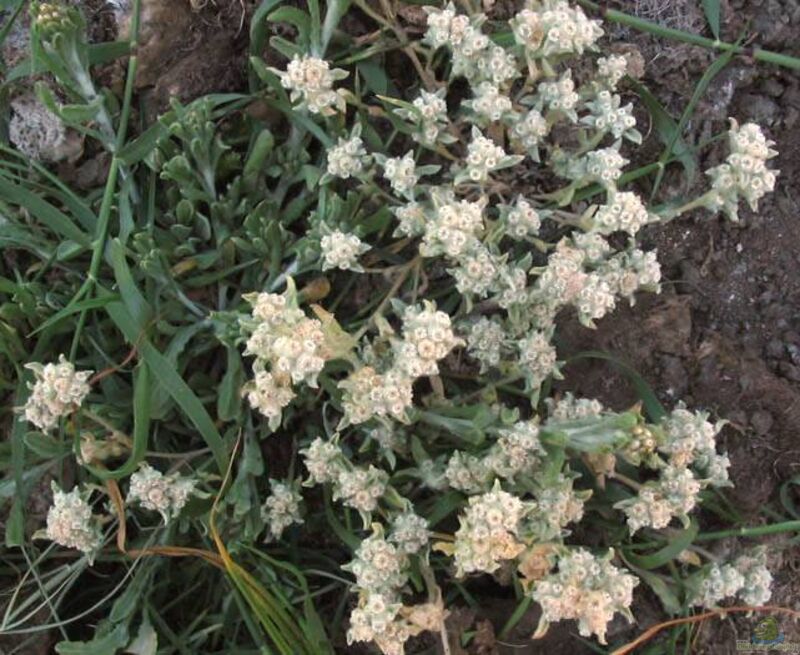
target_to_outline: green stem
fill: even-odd
[[[798,70],[800,70],[800,58],[773,52],[759,48],[743,47],[679,30],[658,25],[649,21],[612,9],[608,9],[590,0],[577,0],[578,4],[601,15],[603,19],[631,27],[638,30],[651,33],[656,35],[718,51],[724,51],[751,56],[756,60]]]
[[[138,37],[140,8],[141,0],[133,0],[130,48],[133,53],[129,59],[121,113],[114,144],[114,151],[100,207],[93,245],[93,251],[88,276],[72,303],[77,302],[85,296],[91,294],[97,281],[97,277],[105,249],[113,200],[121,164],[118,154],[125,142],[132,103],[134,84],[138,62],[135,52]],[[82,332],[85,325],[88,309],[81,310],[71,346],[69,358],[72,362],[76,356]]]
[[[731,537],[751,537],[782,533],[785,532],[796,532],[800,533],[800,520],[795,520],[780,523],[754,527],[742,527],[723,531],[704,533],[700,534],[695,538],[695,542],[715,540]]]

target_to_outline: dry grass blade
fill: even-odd
[[[610,655],[626,655],[642,645],[664,630],[675,626],[702,622],[711,618],[722,617],[730,613],[757,612],[767,612],[787,614],[796,620],[800,620],[800,611],[778,606],[735,606],[708,611],[694,616],[680,618],[660,623],[648,629],[633,641],[613,651]]]

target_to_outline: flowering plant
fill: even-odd
[[[272,42],[288,59],[282,68],[251,59],[260,85],[246,101],[279,110],[290,124],[285,140],[247,116],[242,99],[204,98],[186,107],[178,104],[141,138],[153,148],[112,149],[124,182],[118,233],[90,257],[95,272],[107,256],[112,277],[105,286],[92,277],[47,323],[100,306],[140,359],[134,378],[92,390],[89,368],[99,369],[100,352],[76,370],[86,316],[82,313],[68,362],[29,365],[37,380],[20,387],[26,420],[41,430],[74,435],[88,476],[107,481],[118,522],[134,516],[155,535],[211,535],[221,561],[254,612],[274,601],[246,578],[229,553],[267,563],[274,579],[296,572],[267,553],[330,530],[349,551],[319,558],[342,569],[328,574],[354,592],[345,639],[375,643],[385,654],[403,653],[407,640],[429,630],[447,639],[446,621],[454,593],[465,580],[488,575],[542,608],[538,636],[557,620],[576,620],[579,633],[605,642],[615,615],[635,620],[630,606],[639,580],[663,590],[636,560],[634,544],[642,533],[658,540],[685,539],[687,553],[698,525],[691,515],[709,492],[729,485],[727,456],[715,444],[723,424],[684,407],[613,410],[596,401],[553,390],[567,363],[556,342],[557,326],[575,318],[590,329],[621,302],[634,303],[638,293],[660,291],[661,273],[656,255],[637,245],[639,230],[701,207],[736,219],[742,198],[752,207],[775,185],[772,144],[756,125],[730,122],[728,159],[709,171],[710,189],[684,204],[650,207],[628,183],[632,149],[642,142],[631,103],[623,104],[620,91],[631,66],[626,55],[600,53],[601,24],[564,0],[531,0],[503,26],[476,10],[426,7],[424,36],[403,48],[418,76],[403,95],[345,63],[354,56],[326,57],[341,3],[330,2],[326,19],[294,8],[269,17],[296,25],[297,43]],[[758,603],[768,599],[770,575],[758,553],[727,564],[695,562],[684,602],[711,605],[733,595]],[[66,493],[57,488],[43,537],[96,558],[104,540],[85,485]],[[181,452],[180,439],[199,432],[211,457],[192,473],[162,472],[146,461],[150,432],[164,447]],[[58,12],[41,10],[39,30],[54,43],[81,48],[74,21],[59,33]],[[144,209],[131,172],[136,165],[162,185]],[[108,399],[133,393],[132,439],[118,436],[127,423]],[[298,628],[276,609],[262,624],[282,653],[281,630]],[[398,29],[393,18],[355,2],[384,29]],[[225,355],[203,371],[189,363],[209,350]],[[584,526],[604,526],[606,537],[584,543]],[[65,261],[85,254],[89,244],[78,236]],[[289,463],[264,462],[275,441]],[[92,117],[108,127],[109,115],[99,99]],[[297,652],[328,652],[323,648],[299,638]],[[219,119],[230,114],[242,121],[225,134]],[[86,113],[69,123],[86,129]],[[308,627],[318,622],[306,607]],[[193,342],[205,330],[213,339]]]

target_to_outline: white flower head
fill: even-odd
[[[267,540],[277,541],[286,529],[293,524],[301,524],[303,520],[300,513],[300,505],[302,501],[302,497],[295,483],[270,479],[271,493],[266,499],[261,509],[261,515],[268,528]]]
[[[33,362],[26,364],[25,368],[32,370],[36,379],[30,387],[31,392],[23,409],[26,420],[43,430],[50,430],[56,427],[60,418],[67,416],[79,408],[90,389],[88,381],[93,371],[76,371],[75,366],[60,354],[58,363],[41,364]]]
[[[89,555],[90,563],[103,542],[102,533],[98,517],[92,513],[91,507],[78,487],[73,488],[70,492],[64,493],[55,482],[51,483],[53,494],[53,503],[48,512],[46,529],[36,535],[51,540],[64,547],[78,550]]]
[[[558,571],[537,582],[532,592],[532,598],[542,606],[542,624],[568,619],[578,620],[579,635],[586,636],[596,635],[601,644],[605,644],[608,624],[618,612],[631,619],[630,606],[632,602],[632,592],[638,581],[636,577],[612,565],[610,561],[612,553],[602,558],[595,557],[585,549],[579,547],[558,559]]]
[[[357,129],[349,138],[339,138],[338,143],[327,152],[327,174],[344,179],[361,175],[370,158],[364,147],[363,141],[357,133],[361,131]]]
[[[333,89],[334,82],[343,79],[348,75],[346,71],[339,69],[331,69],[328,62],[319,58],[308,55],[295,55],[285,71],[273,70],[279,77],[283,87],[289,91],[291,101],[306,109],[313,114],[331,115],[345,110],[345,104],[343,96]]]
[[[177,473],[163,474],[146,463],[142,463],[137,471],[131,475],[128,494],[126,499],[126,503],[137,503],[146,509],[159,512],[166,523],[177,517],[191,495],[195,493],[197,481],[192,478],[182,476]]]
[[[363,243],[355,234],[348,234],[338,230],[334,230],[322,237],[320,242],[322,257],[322,271],[334,268],[358,272],[364,270],[358,262],[358,258],[370,249],[370,245]]]
[[[393,191],[399,195],[409,197],[413,196],[413,190],[420,178],[416,173],[416,166],[412,150],[401,157],[386,159],[383,165],[384,169],[384,176],[389,182]]]

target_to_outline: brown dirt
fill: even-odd
[[[636,307],[619,309],[592,332],[565,320],[564,354],[590,349],[605,350],[628,362],[648,381],[667,408],[679,400],[730,421],[722,436],[722,448],[730,454],[735,488],[727,494],[751,526],[767,521],[759,512],[768,504],[780,510],[776,495],[782,483],[800,473],[800,278],[796,274],[800,260],[800,228],[795,184],[800,171],[800,74],[739,57],[713,82],[688,126],[689,143],[696,143],[723,129],[726,116],[759,122],[776,142],[780,154],[772,164],[781,171],[775,192],[763,201],[757,214],[744,210],[739,225],[702,212],[644,231],[644,248],[657,248],[666,283],[660,297],[642,297]],[[647,65],[645,83],[676,116],[680,114],[712,56],[692,46],[670,45],[668,50],[651,37],[617,31],[617,36],[630,39],[643,51]],[[800,51],[796,36],[800,31],[800,9],[795,2],[741,0],[725,6],[724,38],[734,41],[748,22],[755,44],[796,56]],[[637,398],[623,377],[611,368],[583,362],[570,365],[570,388],[622,410]],[[800,548],[787,545],[787,537],[759,540],[768,546],[775,582],[772,603],[800,610],[800,577],[796,574]],[[712,655],[735,652],[735,638],[748,639],[756,618],[730,617],[703,625],[691,652]],[[661,618],[639,609],[646,600],[640,592],[635,610],[640,631]],[[720,161],[721,147],[700,156],[700,171]],[[800,641],[800,629],[783,622],[787,641]],[[720,555],[738,547],[735,542],[717,544]],[[679,3],[668,3],[667,11],[686,16]],[[622,2],[630,12],[643,2]],[[714,529],[713,518],[706,517],[706,528]],[[693,186],[702,189],[700,175]]]

